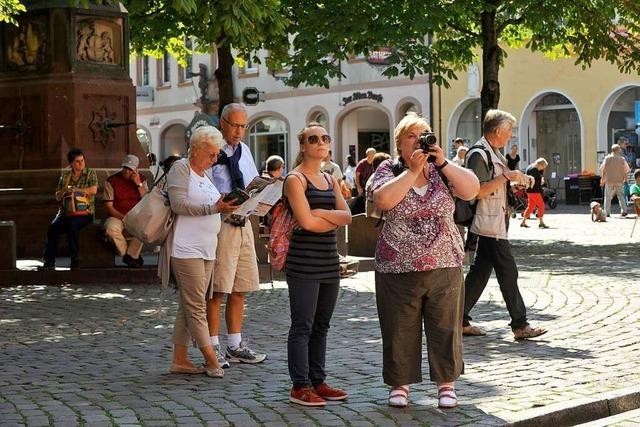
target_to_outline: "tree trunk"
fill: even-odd
[[[497,108],[499,104],[500,96],[499,69],[502,55],[502,51],[498,44],[498,37],[496,25],[496,8],[492,6],[491,10],[485,10],[482,14],[483,59],[482,70],[481,109],[481,120],[483,120],[488,110]],[[497,1],[494,1],[487,2],[496,6]]]
[[[233,102],[233,89],[232,68],[234,63],[234,59],[229,45],[225,43],[217,46],[217,51],[218,67],[215,72],[216,79],[217,79],[219,95],[219,104],[218,117],[226,105]]]

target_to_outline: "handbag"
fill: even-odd
[[[66,217],[81,216],[85,216],[90,214],[89,207],[90,209],[90,197],[86,192],[75,190],[66,193],[62,198],[62,208]],[[70,189],[71,175],[69,173],[65,184],[66,188]]]
[[[293,229],[293,215],[286,201],[282,201],[273,208],[273,219],[270,231],[270,236],[268,244],[269,261],[273,270],[280,271],[284,269],[286,258],[290,243],[291,236]]]
[[[472,224],[475,213],[476,207],[476,203],[471,204],[471,202],[467,201],[454,197],[455,205],[454,216],[454,220],[455,224],[462,225],[468,228]]]
[[[123,219],[125,229],[132,235],[145,243],[152,244],[161,244],[165,241],[174,222],[175,218],[170,206],[168,195],[165,191],[162,191],[159,186],[154,186],[152,190],[148,193],[127,213]]]
[[[66,217],[81,216],[85,216],[90,214],[89,207],[89,197],[86,192],[80,191],[73,191],[63,196],[62,203],[64,212]]]

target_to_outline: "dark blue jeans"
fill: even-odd
[[[81,229],[93,222],[93,215],[68,217],[59,212],[49,226],[47,234],[47,240],[43,256],[43,261],[46,266],[54,266],[55,262],[57,247],[61,235],[66,233],[70,255],[72,265],[77,265],[79,260],[79,233]]]
[[[493,270],[495,270],[496,275],[502,295],[511,318],[510,327],[515,330],[527,326],[526,309],[517,284],[518,272],[508,240],[502,240],[478,235],[478,243],[475,258],[465,279],[465,301],[463,326],[468,326],[471,319],[469,313],[478,301],[486,286]]]
[[[331,319],[336,303],[339,291],[339,284],[322,284],[316,281],[301,280],[287,277],[291,314],[291,325],[288,337],[288,365],[290,376],[295,389],[310,385],[315,386],[323,382],[326,377],[325,369],[326,339]]]

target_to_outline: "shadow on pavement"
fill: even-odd
[[[26,419],[23,410],[41,411],[53,425],[88,424],[104,422],[119,424],[164,420],[201,424],[211,421],[224,421],[241,425],[257,422],[300,424],[352,424],[357,423],[419,425],[461,425],[482,422],[486,425],[502,425],[505,421],[487,414],[475,405],[464,404],[465,393],[489,395],[499,392],[493,385],[480,383],[469,385],[459,382],[460,408],[445,411],[437,409],[435,384],[429,382],[425,348],[423,369],[424,382],[411,387],[411,406],[405,409],[390,409],[386,403],[388,391],[381,378],[381,344],[374,297],[370,294],[344,290],[336,310],[330,335],[327,356],[328,381],[351,392],[349,400],[341,404],[332,404],[323,410],[295,407],[287,402],[290,384],[286,362],[286,343],[289,321],[287,289],[264,290],[251,295],[248,300],[243,338],[248,339],[250,346],[269,355],[266,362],[257,366],[233,364],[222,380],[202,376],[171,375],[167,373],[171,358],[171,332],[177,305],[177,295],[169,290],[163,304],[165,313],[161,319],[154,315],[161,299],[158,288],[147,286],[65,287],[14,287],[0,290],[0,362],[3,366],[0,376],[0,419]],[[190,354],[194,363],[200,363],[201,355],[193,348]]]

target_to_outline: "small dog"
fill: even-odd
[[[606,212],[604,210],[598,202],[593,201],[590,205],[591,211],[591,218],[592,222],[606,222],[607,218]]]

